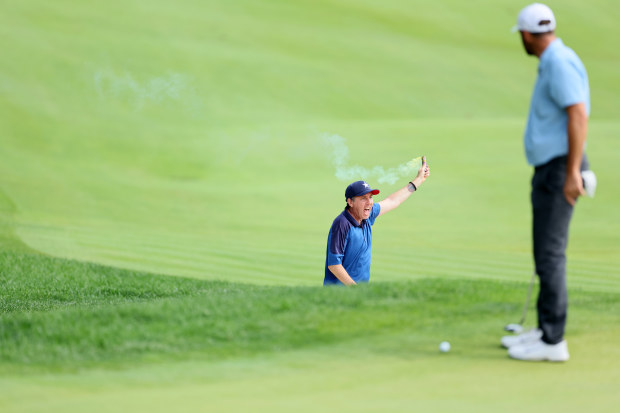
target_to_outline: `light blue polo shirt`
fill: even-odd
[[[327,246],[325,269],[324,285],[342,284],[329,269],[328,266],[342,264],[345,269],[353,280],[357,283],[369,281],[370,273],[372,238],[372,226],[381,209],[379,203],[374,203],[369,218],[363,221],[359,225],[346,208],[333,222],[329,232]]]
[[[524,137],[525,150],[528,163],[533,166],[540,166],[557,157],[568,155],[568,136],[567,132],[568,118],[565,108],[578,103],[585,103],[587,114],[590,114],[590,98],[588,77],[584,65],[573,50],[564,45],[559,37],[551,43],[541,54],[538,69],[538,75],[531,100],[528,119]]]

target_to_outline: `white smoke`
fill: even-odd
[[[358,165],[349,165],[349,151],[345,139],[338,135],[333,134],[323,133],[320,138],[324,144],[329,147],[330,151],[329,156],[332,163],[336,170],[335,175],[339,180],[346,181],[352,181],[361,179],[366,180],[375,179],[380,183],[394,184],[398,180],[403,177],[414,177],[421,165],[421,157],[416,158],[400,165],[386,169],[382,166],[375,166],[369,169]]]
[[[178,73],[169,73],[163,76],[155,77],[139,80],[129,72],[119,74],[109,69],[95,71],[93,78],[95,89],[100,99],[125,100],[129,101],[137,112],[142,109],[148,104],[161,104],[167,102],[179,103],[187,109],[196,110],[200,102],[191,84],[191,77]]]

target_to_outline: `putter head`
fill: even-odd
[[[504,329],[509,332],[511,332],[517,334],[523,331],[523,329],[522,325],[514,323],[515,324],[510,324],[506,325]]]

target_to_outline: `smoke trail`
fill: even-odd
[[[338,179],[344,181],[352,181],[361,179],[366,180],[372,178],[376,179],[379,183],[385,183],[392,184],[403,177],[413,177],[421,166],[421,156],[410,161],[394,167],[386,169],[381,166],[375,166],[369,169],[358,165],[349,166],[349,151],[345,139],[338,135],[323,133],[321,137],[322,142],[330,149],[329,158],[336,170],[335,174]]]
[[[118,75],[114,70],[97,70],[93,77],[95,89],[100,99],[128,100],[137,112],[142,109],[148,104],[161,104],[167,101],[179,103],[189,110],[194,111],[200,103],[188,77],[179,73],[169,73],[165,76],[153,77],[141,82],[128,72]]]

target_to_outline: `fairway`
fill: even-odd
[[[568,260],[570,308],[567,336],[572,359],[566,364],[530,364],[511,361],[498,346],[504,324],[518,321],[532,271],[529,188],[532,171],[524,159],[522,136],[538,60],[525,54],[518,35],[509,32],[523,3],[505,0],[460,1],[272,0],[83,3],[67,0],[52,2],[7,0],[0,14],[0,307],[0,412],[192,411],[519,411],[612,412],[620,401],[614,386],[620,381],[620,234],[619,205],[620,93],[617,4],[607,0],[550,2],[558,21],[557,35],[579,54],[589,73],[592,105],[587,152],[599,182],[595,199],[580,199],[571,226]],[[338,178],[338,167],[391,170],[422,154],[428,158],[433,175],[400,209],[378,219],[374,228],[371,285],[351,290],[325,291],[322,285],[328,227],[343,207],[346,181]],[[363,178],[381,190],[378,200],[405,185],[411,176],[384,180],[377,174]],[[441,355],[438,344],[450,340],[453,350]],[[527,323],[533,326],[535,310],[532,302]]]

